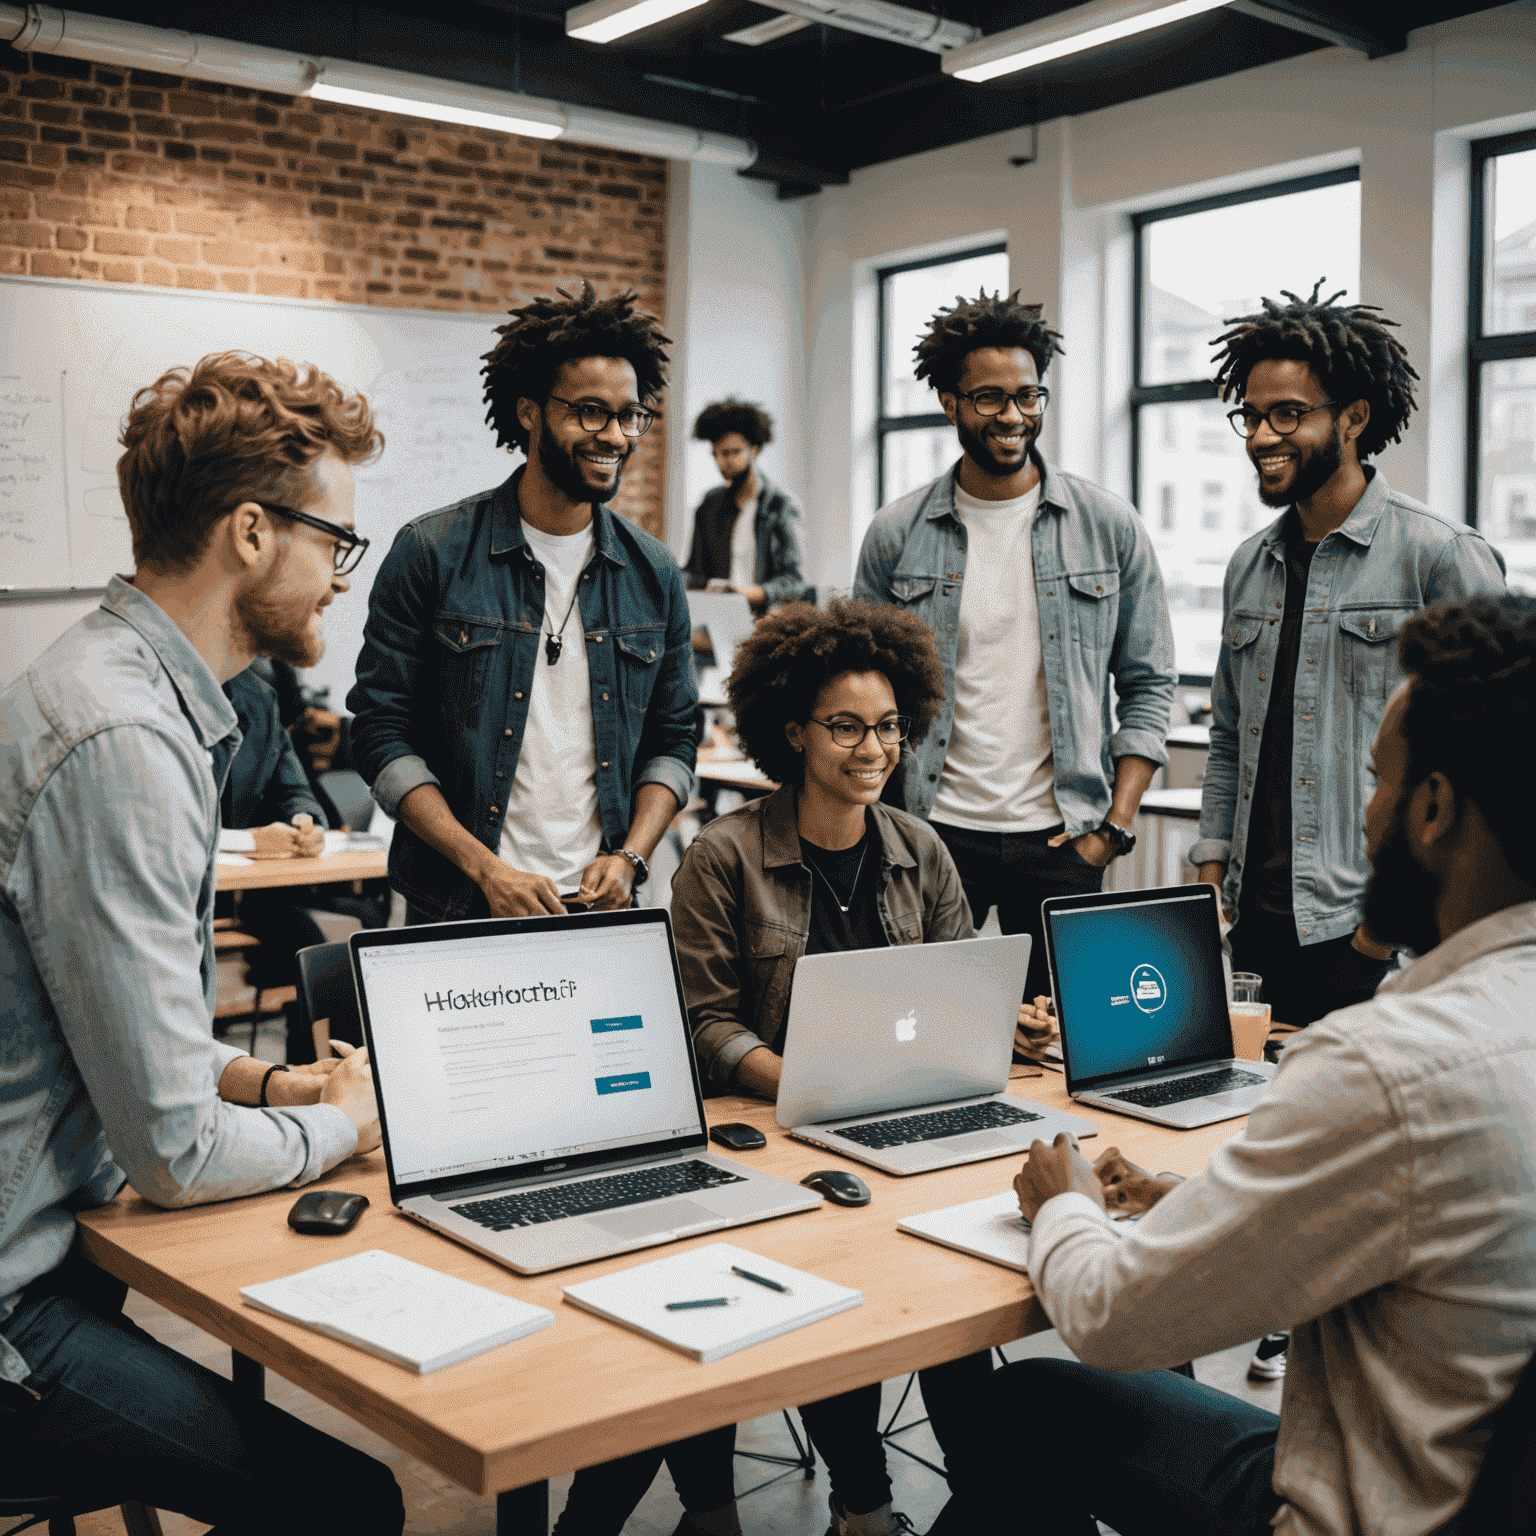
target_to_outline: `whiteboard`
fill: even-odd
[[[520,460],[496,448],[482,402],[481,357],[495,343],[500,314],[467,314],[265,299],[64,280],[0,278],[0,591],[100,589],[112,574],[133,570],[128,526],[117,488],[118,431],[134,395],[173,366],[188,366],[210,352],[235,349],[317,365],[348,389],[368,395],[387,444],[381,457],[357,470],[357,528],[373,542],[347,593],[327,611],[327,654],[306,680],[330,686],[332,707],[340,707],[353,675],[372,579],[398,528],[414,516],[501,484]]]

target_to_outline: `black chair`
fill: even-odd
[[[298,1000],[302,1018],[312,1033],[316,1019],[329,1019],[329,1037],[359,1047],[365,1043],[347,943],[339,941],[306,947],[296,953],[299,975]]]
[[[340,816],[342,822],[355,832],[362,832],[368,829],[375,810],[375,803],[364,780],[353,769],[332,769],[318,774],[318,781]]]
[[[10,1527],[3,1536],[11,1536],[47,1522],[48,1536],[76,1536],[75,1517],[103,1507],[90,1501],[83,1504],[60,1493],[37,1493],[32,1496],[16,1495],[0,1495],[0,1519],[23,1517],[20,1525]],[[128,1536],[162,1536],[162,1527],[156,1510],[142,1504],[129,1502],[118,1506]]]
[[[1501,1536],[1531,1527],[1532,1511],[1536,1509],[1536,1356],[1524,1368],[1513,1392],[1494,1416],[1492,1432],[1479,1472],[1467,1500],[1456,1516],[1436,1532],[1434,1536]]]

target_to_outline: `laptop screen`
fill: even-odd
[[[456,1178],[492,1169],[536,1176],[636,1146],[702,1136],[702,1119],[686,1023],[681,1013],[667,922],[656,912],[646,922],[580,918],[465,924],[399,931],[382,943],[358,934],[352,943],[393,1179],[397,1185]]]
[[[1046,912],[1063,1050],[1072,1087],[1089,1080],[1166,1068],[1204,1059],[1229,1058],[1232,1042],[1213,890],[1174,887],[1118,899],[1082,898],[1046,904]]]

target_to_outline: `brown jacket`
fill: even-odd
[[[788,785],[708,824],[690,846],[672,885],[671,915],[699,1069],[707,1089],[731,1089],[736,1065],[749,1051],[776,1040],[788,1010],[794,967],[807,946],[812,874],[802,860],[798,834],[796,786]],[[877,905],[888,942],[893,945],[972,938],[972,922],[956,868],[942,842],[924,821],[882,803],[871,807],[882,850]]]

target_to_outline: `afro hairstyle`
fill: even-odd
[[[958,295],[954,307],[935,314],[914,349],[916,379],[926,380],[938,394],[957,393],[966,356],[981,348],[1024,348],[1033,358],[1042,381],[1052,358],[1062,351],[1059,333],[1043,319],[1043,305],[1020,303],[1017,290],[1005,299],[1000,291],[988,297],[984,289],[974,301]]]
[[[557,297],[541,297],[511,312],[511,321],[495,329],[502,340],[484,357],[486,420],[496,433],[498,446],[528,449],[529,436],[517,417],[517,402],[524,397],[544,405],[561,365],[585,357],[617,357],[628,361],[635,370],[640,400],[649,407],[660,398],[667,384],[669,340],[654,317],[636,307],[637,295],[629,289],[600,301],[591,282],[583,278],[579,297],[557,288]]]
[[[784,731],[788,722],[804,723],[813,715],[817,698],[831,680],[848,672],[882,672],[890,683],[899,713],[910,717],[909,740],[920,741],[943,705],[945,694],[943,668],[929,628],[914,616],[898,608],[839,597],[820,610],[805,602],[792,603],[760,621],[738,649],[726,689],[742,748],[766,775],[781,783],[799,782],[803,775],[803,756],[792,749]]]
[[[693,438],[714,444],[730,433],[739,433],[751,447],[763,448],[773,439],[773,419],[760,407],[731,397],[704,407],[694,425]]]

